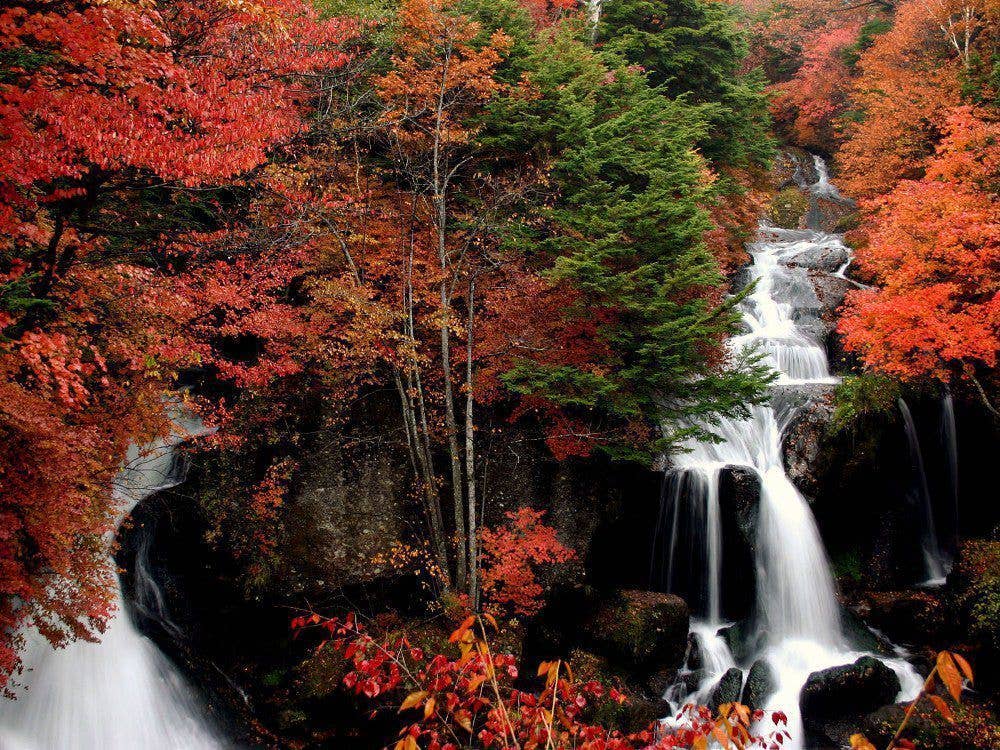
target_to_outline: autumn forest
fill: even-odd
[[[0,7],[0,750],[209,750],[231,748],[447,750],[749,750],[994,750],[1000,746],[1000,519],[995,466],[1000,436],[1000,4],[994,0],[81,0],[9,0]]]

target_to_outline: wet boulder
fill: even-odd
[[[848,248],[837,238],[830,236],[826,242],[813,242],[809,243],[787,260],[788,265],[834,273],[846,263],[850,257]]]
[[[809,275],[814,287],[819,305],[819,311],[822,318],[830,325],[836,324],[836,311],[842,305],[847,292],[855,287],[850,280],[827,273],[814,272]]]
[[[891,642],[871,629],[866,623],[851,610],[846,607],[840,606],[840,620],[841,630],[849,645],[856,650],[870,652],[886,656],[895,656],[895,651]]]
[[[725,672],[713,689],[708,700],[708,706],[714,714],[721,705],[739,701],[743,684],[743,673],[738,667],[732,667]]]
[[[841,747],[865,716],[894,701],[900,689],[900,682],[894,671],[874,657],[864,656],[852,664],[830,668],[810,674],[800,693],[800,707],[805,728],[811,743],[823,747]]]
[[[640,590],[622,590],[601,605],[598,609],[584,624],[585,637],[594,652],[620,661],[630,669],[650,673],[666,668],[680,668],[686,655],[689,624],[689,611],[685,601],[676,595]]]
[[[752,710],[761,709],[765,706],[767,700],[777,687],[776,678],[772,669],[768,663],[759,659],[752,664],[750,669],[740,697],[740,702]]]
[[[745,663],[756,650],[760,644],[762,633],[757,632],[751,619],[746,618],[719,630],[718,634],[724,641],[737,662]]]

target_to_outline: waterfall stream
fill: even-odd
[[[748,273],[757,286],[739,305],[746,332],[729,340],[734,350],[755,348],[778,373],[771,404],[753,407],[747,419],[724,419],[712,428],[720,442],[689,442],[673,460],[676,492],[664,498],[673,505],[663,515],[673,520],[666,557],[670,571],[681,546],[676,529],[704,524],[694,537],[694,546],[717,537],[719,522],[719,475],[726,466],[744,467],[758,476],[761,486],[755,541],[756,609],[752,619],[754,654],[741,668],[746,669],[758,658],[767,661],[778,682],[766,708],[786,713],[792,738],[784,748],[802,748],[804,733],[799,712],[799,692],[811,672],[853,662],[862,652],[853,651],[842,632],[840,611],[830,566],[811,508],[785,473],[782,444],[783,432],[797,412],[794,399],[780,396],[794,390],[806,394],[827,389],[839,381],[830,372],[824,347],[803,322],[802,310],[815,293],[807,268],[841,276],[852,258],[840,235],[813,230],[785,229],[762,224],[756,241],[748,247],[752,260]],[[669,690],[666,697],[677,707],[688,701],[703,702],[723,673],[737,662],[718,632],[722,625],[717,604],[705,607],[704,603],[722,601],[721,557],[726,550],[709,551],[702,556],[710,565],[690,570],[707,594],[692,605],[695,616],[691,629],[703,660],[701,677],[693,691],[683,680]],[[844,202],[829,180],[823,159],[814,157],[818,181],[806,187],[812,196],[809,223],[814,226],[816,197]],[[899,700],[910,698],[919,690],[921,679],[903,659],[882,659],[899,675],[902,687]],[[675,590],[674,583],[668,575],[668,590]]]
[[[898,405],[903,421],[911,462],[913,477],[913,496],[910,501],[917,506],[921,538],[921,543],[926,575],[925,585],[936,586],[945,583],[947,561],[940,545],[935,521],[933,505],[917,430],[912,414],[905,400],[900,397]]]
[[[197,695],[153,642],[140,633],[127,614],[120,584],[115,592],[116,613],[97,643],[78,640],[56,650],[34,629],[26,634],[27,645],[23,655],[24,671],[16,700],[0,699],[0,750],[208,750],[225,747],[226,743],[211,726],[203,712]],[[155,492],[178,485],[183,479],[183,462],[178,459],[174,446],[202,429],[198,423],[176,417],[174,432],[169,438],[141,448],[131,447],[113,489],[121,522],[139,502]],[[109,551],[107,565],[116,565]]]

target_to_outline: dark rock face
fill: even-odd
[[[722,704],[740,701],[741,690],[743,683],[743,673],[739,668],[733,667],[725,672],[713,689],[708,701],[708,707],[715,713]]]
[[[760,480],[756,472],[748,468],[739,466],[730,466],[723,468],[720,477],[720,501],[723,513],[731,519],[741,539],[742,543],[751,553],[755,550],[756,528],[759,511],[760,491]]]
[[[740,702],[753,710],[762,709],[768,698],[776,688],[776,679],[770,666],[762,660],[757,659],[752,665],[750,669],[740,697]]]
[[[391,546],[403,539],[406,532],[406,484],[399,481],[406,468],[391,460],[392,452],[385,450],[369,453],[360,457],[348,455],[338,436],[318,440],[305,465],[303,486],[289,504],[286,526],[288,539],[282,555],[287,577],[303,590],[324,591],[329,585],[349,586],[395,575],[391,567],[372,561],[392,559]]]
[[[865,656],[850,665],[836,667],[812,673],[800,693],[800,707],[807,734],[815,745],[841,747],[852,731],[851,727],[857,727],[864,716],[894,701],[900,689],[899,679],[891,669],[873,657]]]
[[[744,467],[731,466],[723,469],[720,476],[719,496],[724,554],[722,560],[722,607],[728,617],[746,617],[752,610],[756,586],[755,547],[757,518],[759,513],[760,479],[754,471]]]
[[[788,477],[807,498],[815,498],[822,489],[821,482],[824,477],[816,473],[821,467],[821,460],[828,442],[827,437],[828,426],[833,412],[833,405],[829,390],[817,394],[806,401],[786,429],[784,447],[785,466]]]
[[[619,659],[631,669],[649,672],[664,668],[679,668],[682,664],[686,653],[689,624],[689,610],[683,599],[673,595],[648,591],[626,590],[620,592],[604,603],[584,625],[585,636],[597,653]]]
[[[935,645],[943,640],[947,622],[946,618],[947,610],[939,591],[902,590],[898,591],[875,591],[862,593],[852,608],[855,614],[896,641],[913,645]]]

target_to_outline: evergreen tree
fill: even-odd
[[[698,140],[699,147],[714,166],[742,167],[767,165],[774,148],[769,133],[769,117],[762,73],[743,71],[748,48],[744,32],[737,25],[737,9],[733,6],[708,0],[617,0],[603,6],[596,39],[598,46],[644,68],[653,86],[660,86],[668,96],[681,97],[701,109],[708,126]]]
[[[604,421],[604,427],[661,421],[672,424],[741,411],[761,397],[767,373],[752,359],[726,363],[722,340],[736,328],[733,301],[723,299],[721,275],[702,238],[711,225],[704,205],[710,200],[705,161],[695,148],[711,127],[705,110],[668,96],[664,88],[652,86],[645,74],[616,55],[596,52],[566,29],[540,41],[527,64],[530,92],[520,91],[493,107],[490,145],[513,153],[532,152],[550,169],[550,194],[533,219],[510,228],[509,241],[539,262],[551,261],[550,279],[578,290],[577,303],[563,312],[569,318],[601,320],[597,333],[607,345],[602,362],[570,363],[522,356],[504,378],[519,393],[541,395],[564,408]],[[652,442],[657,450],[699,428],[688,428]],[[612,451],[629,450],[619,443]]]

